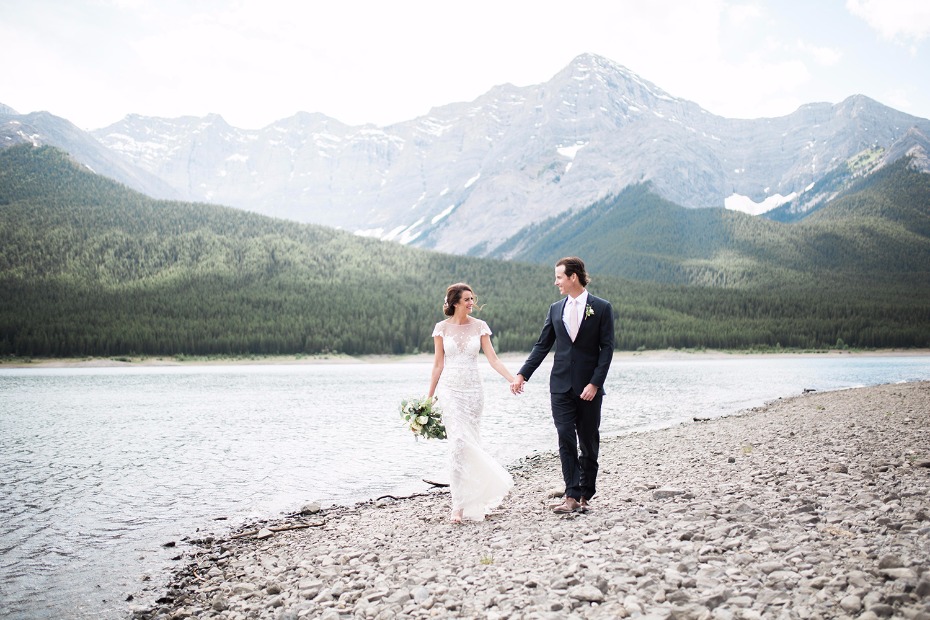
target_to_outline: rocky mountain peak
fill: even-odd
[[[917,121],[927,131],[929,122],[904,115],[860,95],[837,104],[817,103],[800,107],[794,114],[772,119],[732,120],[710,114],[692,102],[673,96],[618,63],[593,54],[581,54],[544,84],[522,87],[498,85],[473,101],[433,107],[427,115],[383,128],[372,126],[351,127],[320,114],[299,113],[256,132],[240,130],[206,119],[151,120],[130,131],[100,130],[98,138],[199,201],[208,200],[282,217],[340,227],[375,236],[456,253],[488,254],[526,225],[581,208],[633,184],[648,181],[662,197],[687,207],[731,207],[757,214],[794,200],[803,211],[823,198],[804,193],[820,179],[856,155],[874,147],[889,150]]]
[[[118,123],[92,133],[100,143],[61,131],[55,119],[34,120],[29,132],[73,153],[102,148],[125,165],[120,180],[136,177],[135,187],[162,198],[130,168],[156,178],[183,199],[223,204],[298,221],[318,223],[458,254],[496,254],[520,229],[551,217],[566,215],[646,180],[659,196],[686,207],[734,208],[757,214],[788,203],[798,213],[815,207],[837,190],[849,174],[866,174],[880,163],[909,154],[925,162],[930,121],[903,114],[859,94],[837,104],[811,103],[782,118],[728,119],[708,113],[693,102],[673,96],[616,62],[591,54],[581,54],[545,83],[523,87],[501,84],[472,101],[434,107],[424,116],[387,126],[350,126],[323,114],[300,112],[256,131],[232,127],[218,114],[170,119],[130,115]],[[20,127],[7,129],[1,136],[23,135]],[[22,123],[26,117],[6,116]]]

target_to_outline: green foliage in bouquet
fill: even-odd
[[[404,399],[400,405],[400,415],[415,436],[427,439],[447,439],[446,430],[442,420],[442,412],[436,403],[437,399],[424,397],[417,399]]]

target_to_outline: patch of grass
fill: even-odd
[[[20,356],[11,355],[0,358],[0,364],[30,364],[34,362],[33,358],[26,356]]]

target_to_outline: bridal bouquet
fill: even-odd
[[[427,439],[447,439],[446,430],[442,420],[442,412],[436,403],[436,399],[424,397],[419,399],[407,399],[402,401],[400,405],[400,415],[415,436]]]

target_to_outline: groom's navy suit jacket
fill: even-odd
[[[598,386],[600,395],[604,393],[603,387],[612,358],[614,347],[614,326],[613,311],[610,303],[589,293],[587,302],[594,314],[586,311],[575,340],[571,340],[563,320],[563,313],[568,297],[552,304],[546,317],[542,331],[528,358],[518,373],[528,380],[555,344],[555,351],[550,381],[550,393],[573,392],[579,396],[588,383]]]

